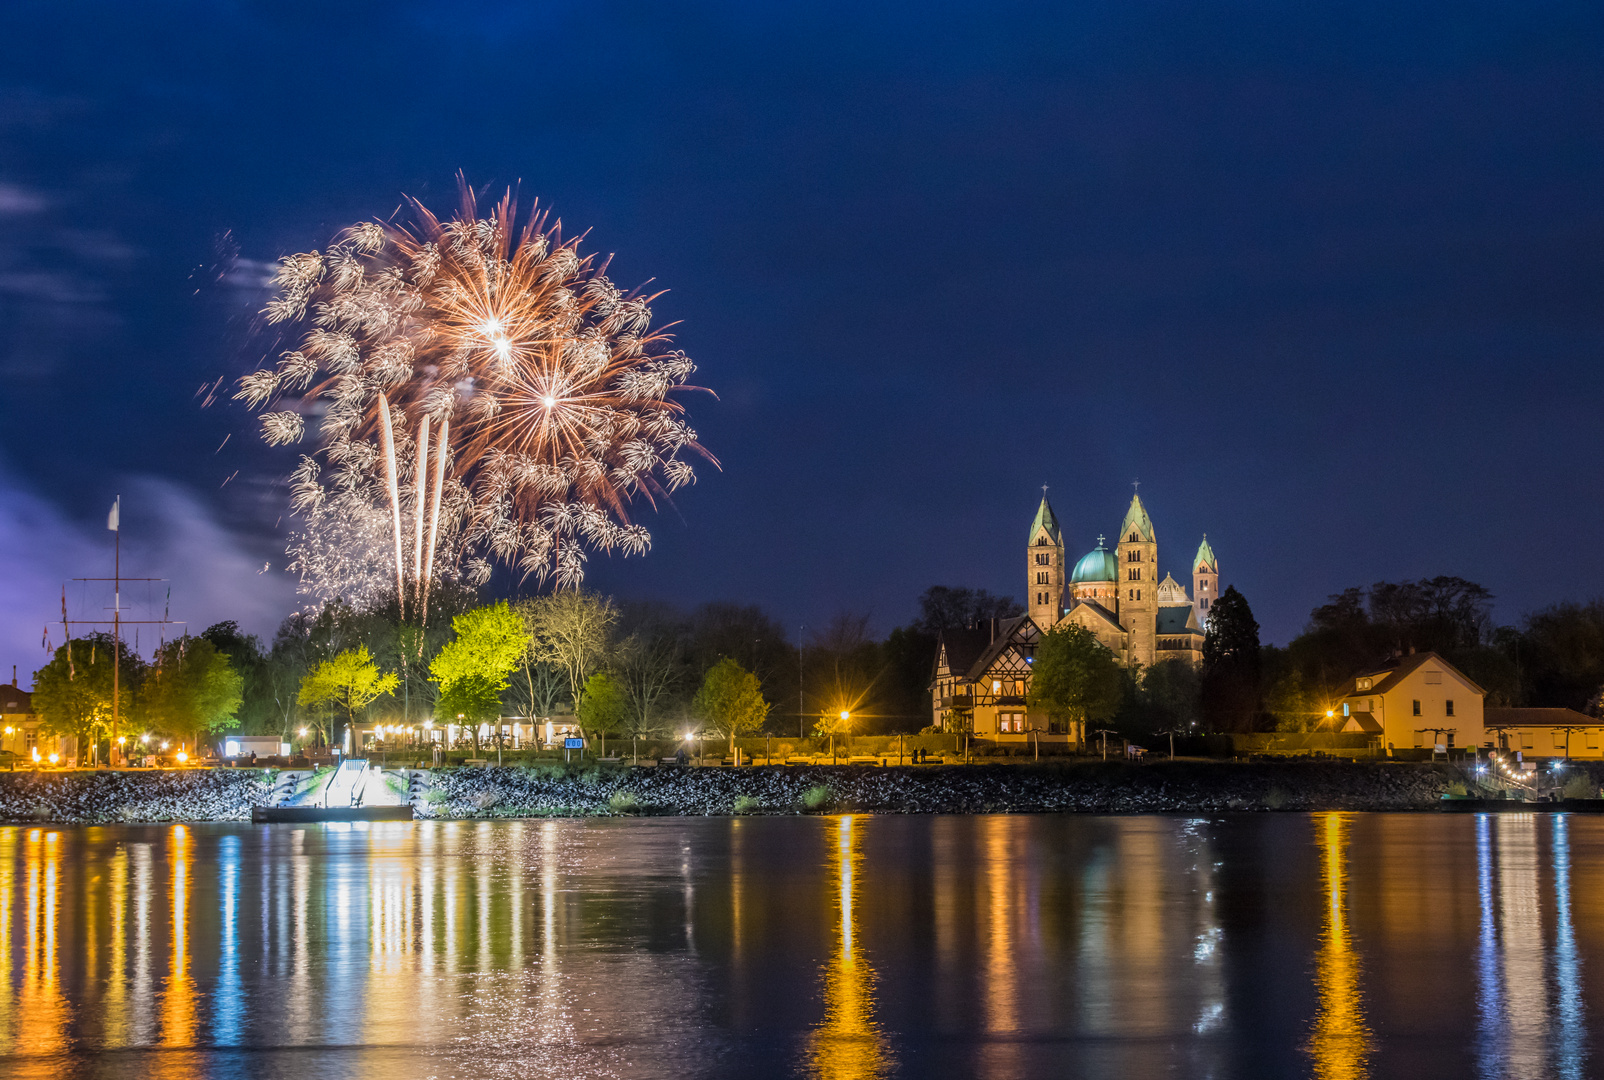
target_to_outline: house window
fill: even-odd
[[[1440,685],[1442,682],[1442,672],[1439,670],[1428,670],[1424,672],[1424,682],[1428,685]]]
[[[1589,729],[1584,733],[1585,737],[1585,747],[1590,750],[1595,750],[1599,748],[1599,733],[1597,729]]]
[[[1421,701],[1417,699],[1418,700],[1413,700],[1413,706],[1412,715],[1418,717],[1422,715]]]
[[[1445,701],[1446,712],[1446,716],[1451,717],[1455,716],[1454,702],[1451,698]]]
[[[1001,692],[1001,680],[993,680],[992,687],[992,693],[997,694]]]
[[[1534,746],[1533,735],[1530,731],[1522,731],[1519,735],[1521,749],[1526,750],[1533,749]]]
[[[1565,732],[1556,730],[1552,733],[1553,739],[1553,747],[1557,750],[1564,750],[1566,743]]]
[[[1361,691],[1370,689],[1373,681],[1367,678],[1362,678],[1357,680],[1356,688]]]
[[[1203,598],[1201,601],[1201,607],[1206,610],[1209,606],[1209,602],[1208,598]]]

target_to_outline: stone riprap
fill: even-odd
[[[0,821],[82,823],[250,820],[252,806],[269,805],[274,785],[262,770],[198,769],[174,771],[97,771],[0,773]]]
[[[1066,764],[911,767],[813,766],[743,768],[639,767],[469,767],[386,773],[422,817],[470,818],[648,814],[704,815],[846,811],[877,813],[986,813],[990,812],[1207,813],[1235,810],[1422,810],[1437,807],[1442,793],[1466,780],[1458,766],[1392,763],[1179,761],[1144,764],[1078,762]],[[0,820],[12,822],[222,821],[249,820],[251,807],[299,801],[312,778],[307,774],[220,769],[153,772],[0,773]]]
[[[1175,762],[1140,765],[1089,763],[1039,766],[983,765],[924,767],[623,768],[568,775],[523,768],[465,768],[440,770],[421,778],[420,813],[443,817],[502,817],[621,813],[716,815],[737,812],[788,812],[842,810],[879,813],[1100,812],[1104,813],[1207,812],[1247,809],[1316,810],[1410,810],[1435,808],[1448,785],[1465,780],[1457,767],[1407,764]]]

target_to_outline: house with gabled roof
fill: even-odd
[[[977,627],[944,631],[939,635],[932,684],[933,727],[946,732],[965,733],[1002,742],[1073,742],[1076,734],[1049,720],[1044,710],[1032,709],[1027,704],[1032,664],[1041,632],[1029,615],[1012,618],[987,620]]]
[[[1350,689],[1319,728],[1340,733],[1363,732],[1375,736],[1385,751],[1441,748],[1445,750],[1479,747],[1485,743],[1484,710],[1485,691],[1434,651],[1399,656],[1354,675]]]

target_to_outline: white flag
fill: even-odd
[[[119,525],[120,495],[114,503],[108,516],[107,527],[109,531],[119,531]]]

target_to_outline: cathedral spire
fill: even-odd
[[[1136,533],[1135,540],[1150,542],[1155,541],[1153,524],[1138,494],[1133,494],[1130,506],[1121,526],[1119,542],[1133,542],[1132,532]]]
[[[1058,520],[1051,507],[1044,486],[1042,499],[1038,511],[1030,529],[1029,538],[1029,543],[1034,543],[1040,531],[1045,530],[1053,544],[1062,544],[1061,530]]]

